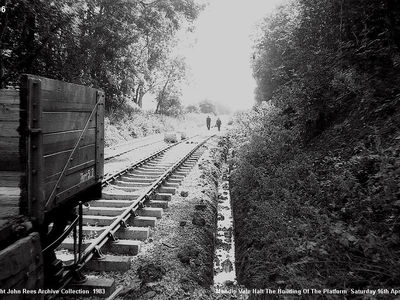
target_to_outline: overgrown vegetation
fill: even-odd
[[[23,73],[28,73],[104,89],[106,94],[106,106],[108,110],[114,110],[129,100],[141,107],[143,96],[151,91],[161,103],[168,100],[168,94],[176,95],[176,84],[184,74],[185,65],[181,58],[171,56],[171,50],[176,42],[174,38],[176,32],[181,29],[191,30],[192,22],[198,15],[202,7],[191,0],[130,1],[118,0],[79,0],[75,1],[65,0],[50,1],[44,0],[20,0],[16,1],[2,0],[1,5],[5,7],[0,19],[0,88],[18,84],[19,76]]]
[[[171,117],[154,114],[151,112],[141,111],[137,110],[130,113],[118,114],[113,114],[105,118],[105,146],[111,146],[135,138],[144,137],[149,135],[167,132],[176,130],[180,121],[178,119]]]
[[[325,288],[367,288],[398,287],[400,283],[400,136],[399,128],[400,80],[400,53],[399,48],[400,4],[394,0],[362,1],[299,0],[279,9],[275,15],[265,20],[260,37],[256,44],[253,64],[254,74],[258,82],[257,95],[258,105],[251,112],[236,115],[231,140],[235,155],[233,159],[232,194],[236,230],[235,235],[237,247],[237,270],[240,283],[250,287]]]
[[[177,116],[172,116],[157,114],[152,113],[154,112],[131,109],[127,109],[124,111],[117,111],[105,118],[105,139],[106,147],[121,143],[129,140],[133,138],[143,137],[149,135],[175,131],[188,133],[194,130],[205,128],[205,123],[206,115],[195,113],[188,113]]]

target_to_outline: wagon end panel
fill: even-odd
[[[103,91],[97,91],[97,98],[98,104],[96,112],[96,172],[95,177],[96,175],[96,180],[100,189],[101,189],[101,184],[104,174],[104,125],[105,103],[105,95]]]
[[[44,193],[43,207],[45,212],[49,212],[70,202],[70,199],[81,192],[99,185],[102,176],[101,172],[103,161],[99,159],[102,149],[97,149],[101,142],[100,138],[104,125],[104,96],[101,91],[92,88],[36,76],[30,76],[41,81],[40,99],[41,107],[42,164],[43,168],[41,189]]]
[[[20,205],[21,213],[31,218],[41,224],[44,217],[44,193],[42,188],[43,178],[43,150],[42,121],[41,114],[42,110],[41,103],[41,90],[42,83],[40,78],[27,75],[22,75],[20,84],[21,88],[20,96],[21,106],[26,113],[25,120],[21,120],[20,128],[21,142],[21,154],[25,150],[25,178],[21,185],[23,187]]]

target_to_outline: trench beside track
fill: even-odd
[[[164,207],[165,199],[170,199],[171,195],[175,193],[175,189],[183,179],[184,175],[174,175],[180,171],[189,171],[196,162],[200,155],[198,151],[212,136],[195,136],[181,142],[169,145],[115,173],[103,179],[103,198],[90,203],[86,211],[95,211],[98,217],[87,215],[88,219],[101,220],[108,220],[110,224],[102,227],[99,234],[85,246],[83,252],[82,238],[83,234],[82,225],[85,221],[82,215],[82,205],[80,205],[80,213],[78,217],[70,226],[63,236],[59,238],[64,240],[62,247],[64,247],[67,235],[80,224],[78,238],[75,233],[72,242],[66,243],[74,252],[73,264],[63,272],[60,289],[65,288],[82,270],[92,258],[102,258],[102,248],[111,241],[118,242],[118,229],[130,229],[129,223],[136,224],[130,220],[141,220],[138,211],[145,211],[158,214],[159,212],[155,207]],[[144,221],[151,221],[151,217],[142,217]],[[126,254],[136,254],[128,252],[135,248],[136,243]],[[99,205],[101,201],[103,208],[90,205]],[[113,216],[106,215],[112,211]],[[188,166],[183,165],[190,160]],[[115,210],[109,207],[115,205]],[[150,207],[145,206],[150,203]],[[119,212],[114,215],[115,211]]]

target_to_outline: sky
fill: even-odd
[[[252,35],[258,22],[271,13],[276,6],[284,2],[283,0],[205,0],[209,3],[199,16],[194,25],[195,31],[191,34],[180,32],[180,42],[175,50],[176,54],[184,57],[189,68],[189,80],[182,85],[182,105],[194,104],[206,99],[222,104],[234,110],[241,110],[249,108],[254,104],[254,96],[255,82],[252,76],[251,66],[252,48]],[[195,0],[200,2],[204,0]]]

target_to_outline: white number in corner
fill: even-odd
[[[0,8],[0,12],[3,13],[7,12],[6,11],[6,6],[1,6]]]
[[[87,181],[92,178],[94,177],[94,168],[90,168],[92,169],[89,169],[80,173],[80,181],[81,183]]]

